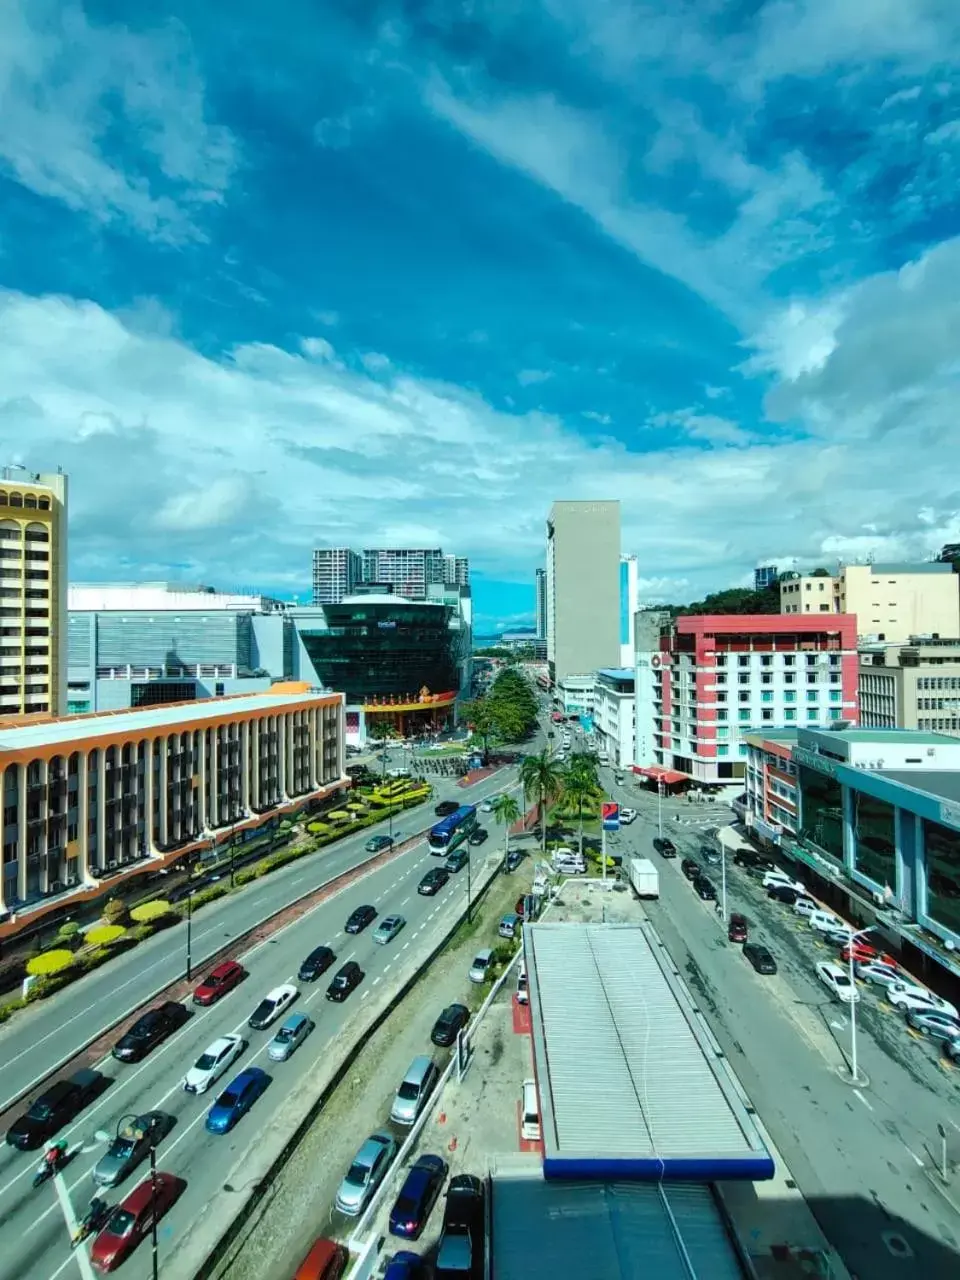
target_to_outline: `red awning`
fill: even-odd
[[[635,767],[634,771],[655,781],[669,785],[689,780],[687,774],[661,766],[652,766],[648,767]]]

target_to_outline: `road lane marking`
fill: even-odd
[[[924,1168],[924,1161],[919,1157],[904,1143],[904,1148],[915,1162],[919,1168]]]
[[[77,1232],[78,1222],[64,1180],[60,1174],[55,1174],[54,1179],[54,1184],[71,1243]],[[85,1280],[94,1280],[94,1274],[90,1260],[85,1248],[79,1247],[73,1252]]]
[[[873,1112],[874,1109],[869,1101],[858,1088],[854,1088],[853,1093],[869,1111]]]

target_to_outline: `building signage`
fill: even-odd
[[[379,620],[377,625],[379,629],[395,629],[397,625],[396,620]]]
[[[826,759],[818,754],[799,747],[794,747],[792,753],[793,762],[797,765],[802,765],[814,769],[836,780],[837,774],[836,762]]]
[[[602,826],[605,831],[610,831],[615,832],[620,830],[620,807],[618,803],[612,802],[603,802],[602,807]]]
[[[960,804],[948,801],[941,801],[939,807],[940,821],[956,828],[960,829]]]

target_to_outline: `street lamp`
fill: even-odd
[[[157,1193],[156,1147],[157,1135],[154,1128],[143,1130],[138,1123],[140,1117],[134,1113],[128,1113],[119,1118],[116,1128],[116,1138],[121,1138],[124,1128],[138,1139],[146,1135],[149,1141],[149,1160],[150,1166],[151,1200],[152,1280],[158,1280],[159,1270],[158,1262]]]
[[[850,1006],[851,1034],[850,1076],[852,1084],[856,1085],[862,1081],[858,1068],[857,1041],[856,1036],[856,1016],[857,992],[855,980],[854,957],[854,945],[857,940],[873,932],[876,926],[872,926],[850,934],[847,944],[849,977],[851,995]]]
[[[663,836],[662,817],[662,803],[664,784],[662,780],[658,779],[657,783],[658,803],[657,815],[658,819],[658,835],[661,840]]]

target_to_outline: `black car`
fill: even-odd
[[[676,848],[672,841],[667,838],[658,837],[654,839],[653,843],[654,849],[660,853],[665,858],[674,858],[678,855]]]
[[[524,855],[522,850],[515,849],[509,851],[506,856],[504,868],[506,872],[511,872],[517,869],[523,860]]]
[[[775,959],[769,949],[765,945],[754,943],[746,943],[742,949],[744,955],[759,974],[772,975],[777,973],[777,965]]]
[[[484,1246],[485,1192],[483,1181],[474,1175],[463,1174],[451,1178],[447,1191],[443,1224],[434,1267],[434,1280],[451,1280],[455,1277],[481,1276]]]
[[[782,903],[789,906],[793,906],[801,895],[801,893],[790,885],[780,884],[773,884],[768,887],[767,892],[768,898]]]
[[[320,946],[313,950],[302,963],[298,972],[298,981],[314,981],[330,967],[336,958],[335,954],[332,949],[327,946]]]
[[[354,910],[347,919],[344,930],[348,934],[358,934],[372,922],[377,916],[377,910],[371,905],[363,905]]]
[[[365,850],[369,852],[378,852],[391,848],[394,842],[393,837],[388,835],[376,835],[367,840],[365,846]]]
[[[709,845],[704,844],[699,847],[699,857],[709,864],[718,865],[722,860],[722,855],[719,849]]]
[[[418,888],[418,893],[425,896],[431,896],[437,893],[448,881],[450,876],[445,867],[436,867],[426,873],[420,882]]]
[[[702,875],[693,880],[693,886],[699,897],[705,901],[714,901],[717,897],[716,889],[710,880]]]
[[[456,812],[460,805],[455,801],[444,801],[435,806],[435,815],[439,817],[444,817]]]
[[[463,848],[458,848],[448,855],[444,864],[444,868],[451,873],[455,873],[461,870],[469,861],[469,852]]]
[[[431,1032],[431,1042],[438,1046],[447,1047],[453,1045],[460,1031],[468,1023],[470,1014],[467,1007],[461,1004],[451,1004],[442,1011]]]
[[[699,863],[690,858],[684,858],[681,862],[681,870],[684,876],[689,880],[693,881],[703,873]]]
[[[389,1217],[389,1233],[402,1238],[417,1239],[422,1232],[442,1188],[448,1169],[446,1162],[437,1155],[425,1154],[420,1156],[410,1170],[391,1209]]]
[[[112,1051],[112,1056],[120,1062],[138,1062],[170,1035],[184,1025],[190,1015],[186,1007],[178,1002],[168,1001],[142,1015],[118,1041]]]
[[[364,975],[356,961],[348,961],[341,968],[334,977],[327,990],[326,999],[336,1002],[342,1002],[360,984]]]
[[[67,1079],[52,1084],[36,1099],[26,1113],[14,1122],[6,1134],[6,1143],[23,1151],[37,1149],[69,1123],[109,1085],[111,1079],[94,1070],[82,1069]]]
[[[468,836],[468,844],[476,846],[483,844],[488,839],[488,832],[482,828],[477,828]]]

